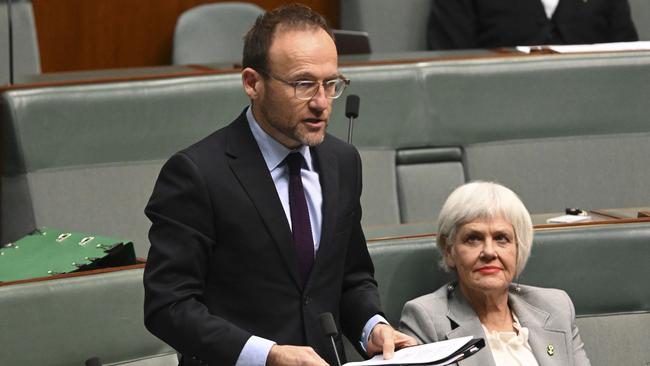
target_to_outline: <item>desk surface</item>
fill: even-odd
[[[339,65],[344,67],[418,63],[423,62],[440,62],[475,60],[502,60],[525,59],[544,57],[549,57],[560,60],[567,60],[571,58],[597,58],[644,57],[650,55],[650,51],[608,52],[573,54],[561,54],[545,52],[523,53],[511,48],[483,49],[432,51],[419,51],[392,53],[379,53],[364,55],[344,55],[339,57]],[[21,76],[17,83],[11,86],[0,86],[0,91],[4,89],[27,88],[43,86],[121,81],[130,80],[143,80],[155,78],[165,78],[187,76],[194,76],[219,73],[237,73],[240,69],[237,65],[215,64],[204,64],[202,65],[176,65],[99,70],[72,72],[60,72]]]
[[[644,216],[644,212],[650,212],[650,207],[636,207],[632,208],[599,209],[591,210],[587,210],[591,219],[575,223],[548,224],[547,219],[564,214],[560,212],[537,214],[532,214],[531,216],[534,227],[537,230],[552,229],[577,226],[612,224],[634,222],[650,222],[650,217]],[[411,237],[435,235],[438,226],[435,219],[430,222],[424,222],[390,225],[380,225],[364,227],[366,238],[369,243],[376,241],[406,237]]]
[[[638,212],[650,212],[650,207],[640,207],[636,208],[626,208],[595,210],[607,214],[605,215],[590,213],[592,217],[591,221],[569,224],[545,224],[547,218],[560,215],[562,213],[553,213],[536,215],[532,215],[535,230],[557,229],[580,226],[587,226],[591,225],[595,226],[637,223],[646,223],[650,222],[650,217],[643,217],[637,218]],[[435,235],[436,227],[434,222],[429,222],[395,225],[389,225],[375,226],[364,228],[368,244],[392,239],[425,237]],[[55,274],[45,277],[40,277],[23,280],[4,282],[0,282],[0,286],[6,286],[25,283],[64,278],[92,275],[124,270],[139,269],[143,269],[145,260],[138,258],[137,264],[126,266],[99,269],[82,272],[59,274]],[[614,218],[607,216],[612,214],[619,215],[619,218]]]

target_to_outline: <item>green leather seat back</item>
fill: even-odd
[[[631,11],[632,18],[638,33],[640,41],[645,41],[650,40],[650,2],[643,0],[629,0]]]
[[[522,283],[539,286],[560,288],[566,290],[571,296],[576,308],[576,313],[581,316],[585,315],[627,312],[650,312],[650,287],[643,283],[650,277],[650,231],[650,223],[634,223],[544,230],[535,232],[534,245],[529,262],[520,279]]]
[[[427,50],[426,38],[428,18],[431,0],[411,0],[405,1],[383,0],[340,0],[340,20],[342,29],[365,31],[369,33],[372,50],[376,52],[392,52],[422,50]]]
[[[0,350],[0,363],[4,365],[32,365],[55,366],[83,365],[85,360],[92,357],[99,357],[104,364],[132,361],[163,355],[175,356],[175,351],[147,331],[144,326],[143,309],[144,294],[142,284],[142,268],[102,274],[5,286],[0,286],[0,322],[4,330],[0,333],[0,341],[3,346]]]
[[[15,240],[41,225],[133,240],[138,256],[145,257],[149,246],[147,236],[149,224],[143,212],[162,163],[176,151],[195,142],[228,123],[237,116],[248,102],[242,88],[239,74],[218,75],[82,85],[9,90],[0,95],[0,114],[6,123],[2,124],[3,171],[2,192],[2,242]]]
[[[241,64],[242,60],[242,53],[244,44],[243,39],[247,31],[254,23],[258,16],[264,13],[264,9],[254,4],[242,2],[227,2],[223,3],[198,5],[186,11],[179,16],[175,27],[172,57],[174,64],[195,64],[208,63]]]
[[[9,22],[8,1],[3,1],[0,5],[0,86],[7,85],[10,83],[10,76],[13,71],[14,84],[26,79],[30,75],[39,74],[41,70],[40,63],[40,58],[36,27],[31,0],[14,0],[11,4],[11,16],[13,51],[13,65],[10,60],[11,54],[9,47]],[[10,70],[10,66],[13,66],[13,70]]]

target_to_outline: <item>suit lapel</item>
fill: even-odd
[[[546,12],[543,4],[542,1],[538,0],[529,0],[530,6],[535,8],[536,14],[537,12],[537,16],[542,16],[545,18],[547,18]],[[554,12],[553,16],[556,13]]]
[[[509,298],[510,306],[517,316],[521,324],[529,329],[529,343],[539,366],[563,366],[570,365],[570,361],[567,338],[569,335],[563,330],[553,328],[550,322],[551,314],[529,304],[516,293],[511,292]],[[457,324],[456,328],[447,333],[447,339],[480,335],[485,338],[485,334],[476,314],[461,294],[457,286],[449,300],[449,310],[447,316],[453,324]],[[489,365],[494,366],[494,360],[486,343],[486,347],[475,355],[458,363],[463,366],[476,366]],[[552,356],[548,351],[549,345],[553,348]]]
[[[452,324],[456,324],[458,326],[447,333],[447,339],[458,338],[466,336],[482,337],[486,338],[482,327],[475,312],[466,301],[461,293],[457,285],[453,291],[452,295],[449,299],[449,308],[447,316]],[[459,362],[458,364],[462,366],[496,366],[488,345],[486,340],[486,346],[476,354],[465,360]]]
[[[521,324],[529,329],[529,343],[539,366],[552,366],[569,365],[570,359],[568,355],[567,342],[567,335],[563,330],[555,329],[549,324],[550,314],[542,310],[531,305],[515,293],[511,293],[509,297],[510,305],[512,309],[518,317]],[[548,351],[552,346],[552,352]]]
[[[553,15],[552,19],[557,19],[561,18],[563,13],[571,14],[575,14],[575,10],[574,10],[569,11],[569,9],[575,8],[577,1],[575,0],[559,0],[558,4]]]
[[[339,195],[338,187],[339,187],[338,163],[336,155],[329,150],[325,141],[312,149],[312,157],[319,172],[319,176],[323,200],[322,207],[322,223],[320,243],[313,267],[306,286],[308,287],[311,282],[314,273],[320,273],[328,258],[332,254],[337,252],[332,242],[332,236],[335,230],[336,220],[337,202]]]
[[[302,287],[298,267],[298,261],[289,226],[272,179],[260,150],[249,128],[245,113],[242,113],[234,123],[228,129],[226,153],[230,156],[230,167],[256,208],[267,230],[277,246],[285,262],[294,281],[298,287]]]

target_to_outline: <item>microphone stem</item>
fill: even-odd
[[[346,141],[350,144],[352,140],[353,130],[353,117],[350,117],[349,120],[348,138],[348,141]]]
[[[332,344],[333,350],[334,350],[337,361],[338,366],[341,366],[341,363],[336,346],[333,337],[330,337],[331,342]]]
[[[9,64],[9,85],[14,85],[14,59],[13,30],[12,15],[13,17],[12,10],[12,0],[8,0],[7,5],[7,15],[8,37],[8,42]]]

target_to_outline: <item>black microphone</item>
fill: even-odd
[[[334,338],[338,333],[336,325],[332,315],[329,311],[319,316],[319,321],[324,334],[330,338],[335,355],[337,360],[338,366],[342,366],[340,360],[334,340]],[[358,96],[357,98],[357,107],[358,109]]]
[[[85,361],[85,366],[102,366],[101,362],[98,357],[93,357]]]
[[[351,143],[352,139],[353,127],[353,119],[357,118],[359,114],[359,110],[360,100],[359,96],[351,94],[347,97],[346,101],[346,105],[345,116],[349,118],[348,141],[346,142]]]

